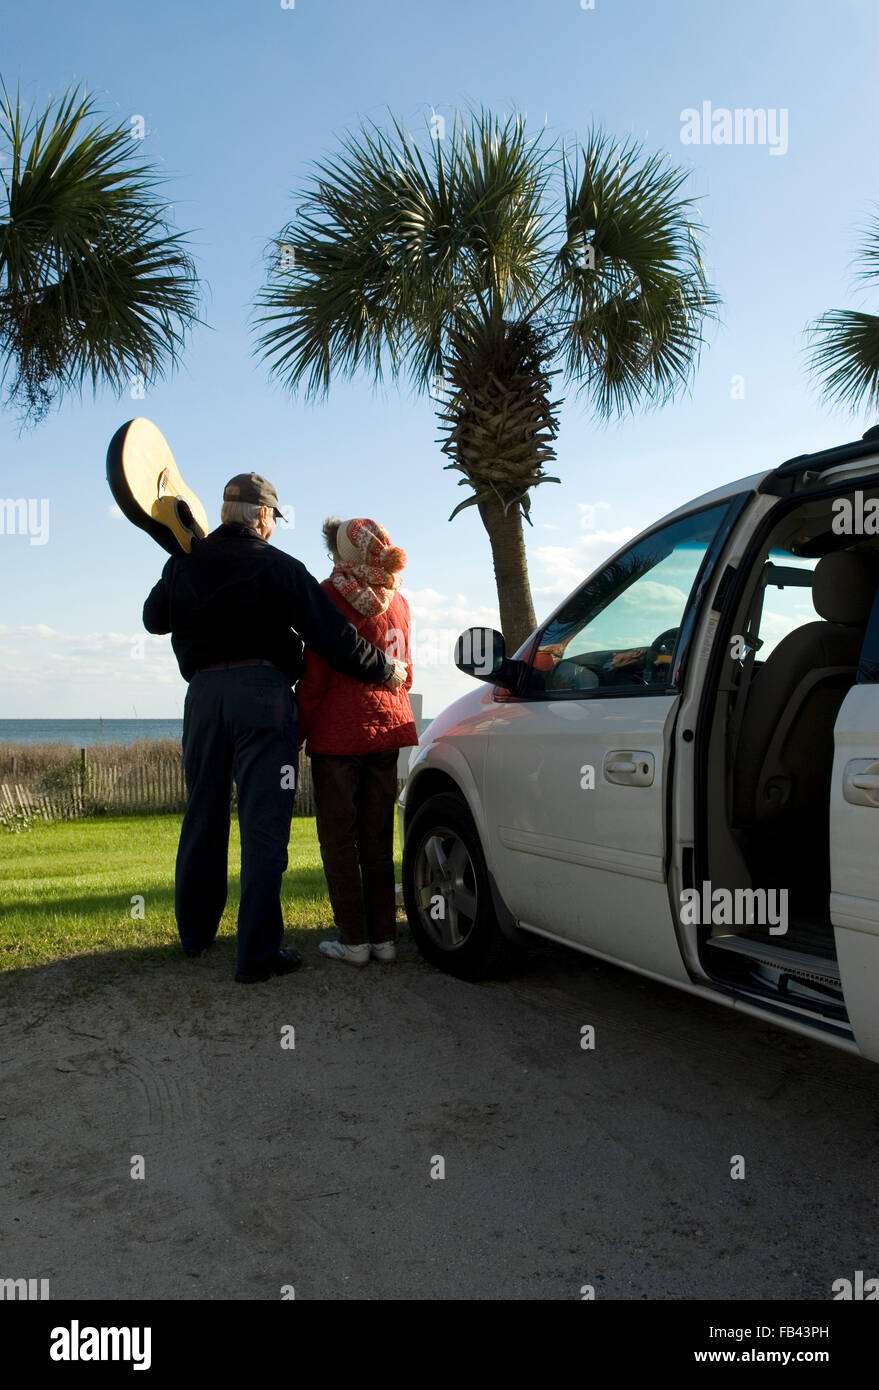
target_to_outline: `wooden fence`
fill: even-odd
[[[82,748],[79,761],[59,769],[63,775],[63,785],[42,793],[11,780],[0,780],[0,822],[18,814],[44,821],[67,820],[96,815],[117,815],[156,812],[182,812],[187,801],[180,754],[145,764],[106,766],[88,761],[88,750]],[[315,808],[310,759],[303,753],[299,753],[294,816],[314,816]],[[412,750],[408,747],[400,750],[398,769],[398,788],[403,786]],[[410,698],[417,729],[422,729],[422,695],[411,691]],[[232,806],[237,802],[233,787]]]
[[[112,815],[152,812],[180,812],[185,808],[186,795],[181,758],[171,758],[149,766],[118,767],[87,764],[71,776],[69,785],[46,793],[41,793],[23,785],[6,782],[0,783],[0,816],[18,813],[43,821],[66,820],[101,814]],[[314,815],[314,799],[310,760],[300,753],[294,815],[309,816]],[[234,788],[231,804],[235,804]]]

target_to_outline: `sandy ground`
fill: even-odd
[[[299,934],[308,964],[296,975],[249,988],[232,983],[232,945],[222,942],[206,960],[86,958],[0,978],[1,1277],[49,1277],[52,1298],[277,1299],[292,1284],[297,1299],[577,1299],[589,1283],[599,1299],[828,1298],[834,1278],[879,1274],[876,1165],[879,1148],[879,1068],[558,948],[537,948],[513,980],[472,987],[430,969],[406,937],[398,965],[357,970],[319,957],[316,934]],[[580,1028],[596,1027],[596,1050],[581,1050]],[[745,1157],[745,1181],[729,1178],[733,1154]],[[131,1178],[132,1155],[144,1157],[145,1179]],[[295,1028],[295,1047],[281,1049],[281,1029]],[[445,1178],[431,1178],[434,1157],[444,1158]]]

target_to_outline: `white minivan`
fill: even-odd
[[[426,959],[463,978],[482,979],[507,966],[528,934],[546,937],[879,1061],[879,431],[877,426],[855,443],[789,460],[777,469],[720,488],[673,512],[630,543],[584,582],[510,658],[499,633],[471,628],[458,641],[455,664],[483,682],[432,720],[413,755],[400,803],[404,833],[403,894],[412,934]]]

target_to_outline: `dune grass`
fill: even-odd
[[[37,825],[22,835],[0,834],[0,972],[29,967],[84,954],[165,947],[178,941],[173,909],[173,875],[181,818],[179,814],[97,818]],[[294,818],[282,896],[285,922],[291,929],[331,927],[332,919],[313,818]],[[237,819],[233,816],[230,846],[229,897],[220,930],[221,936],[234,937],[240,887],[240,846]]]
[[[80,767],[80,749],[72,744],[52,742],[28,744],[8,741],[0,743],[0,777],[9,782],[19,783],[35,789],[47,774],[57,774],[72,765]],[[133,768],[153,768],[181,758],[181,739],[139,739],[129,744],[118,743],[96,744],[89,746],[86,751],[87,763],[92,766],[114,767],[126,770]]]

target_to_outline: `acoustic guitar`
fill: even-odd
[[[193,541],[207,535],[209,526],[206,512],[200,500],[185,484],[166,440],[158,428],[148,419],[140,417],[126,423],[113,436],[107,452],[107,478],[113,497],[126,518],[150,535],[170,554],[190,554]]]

